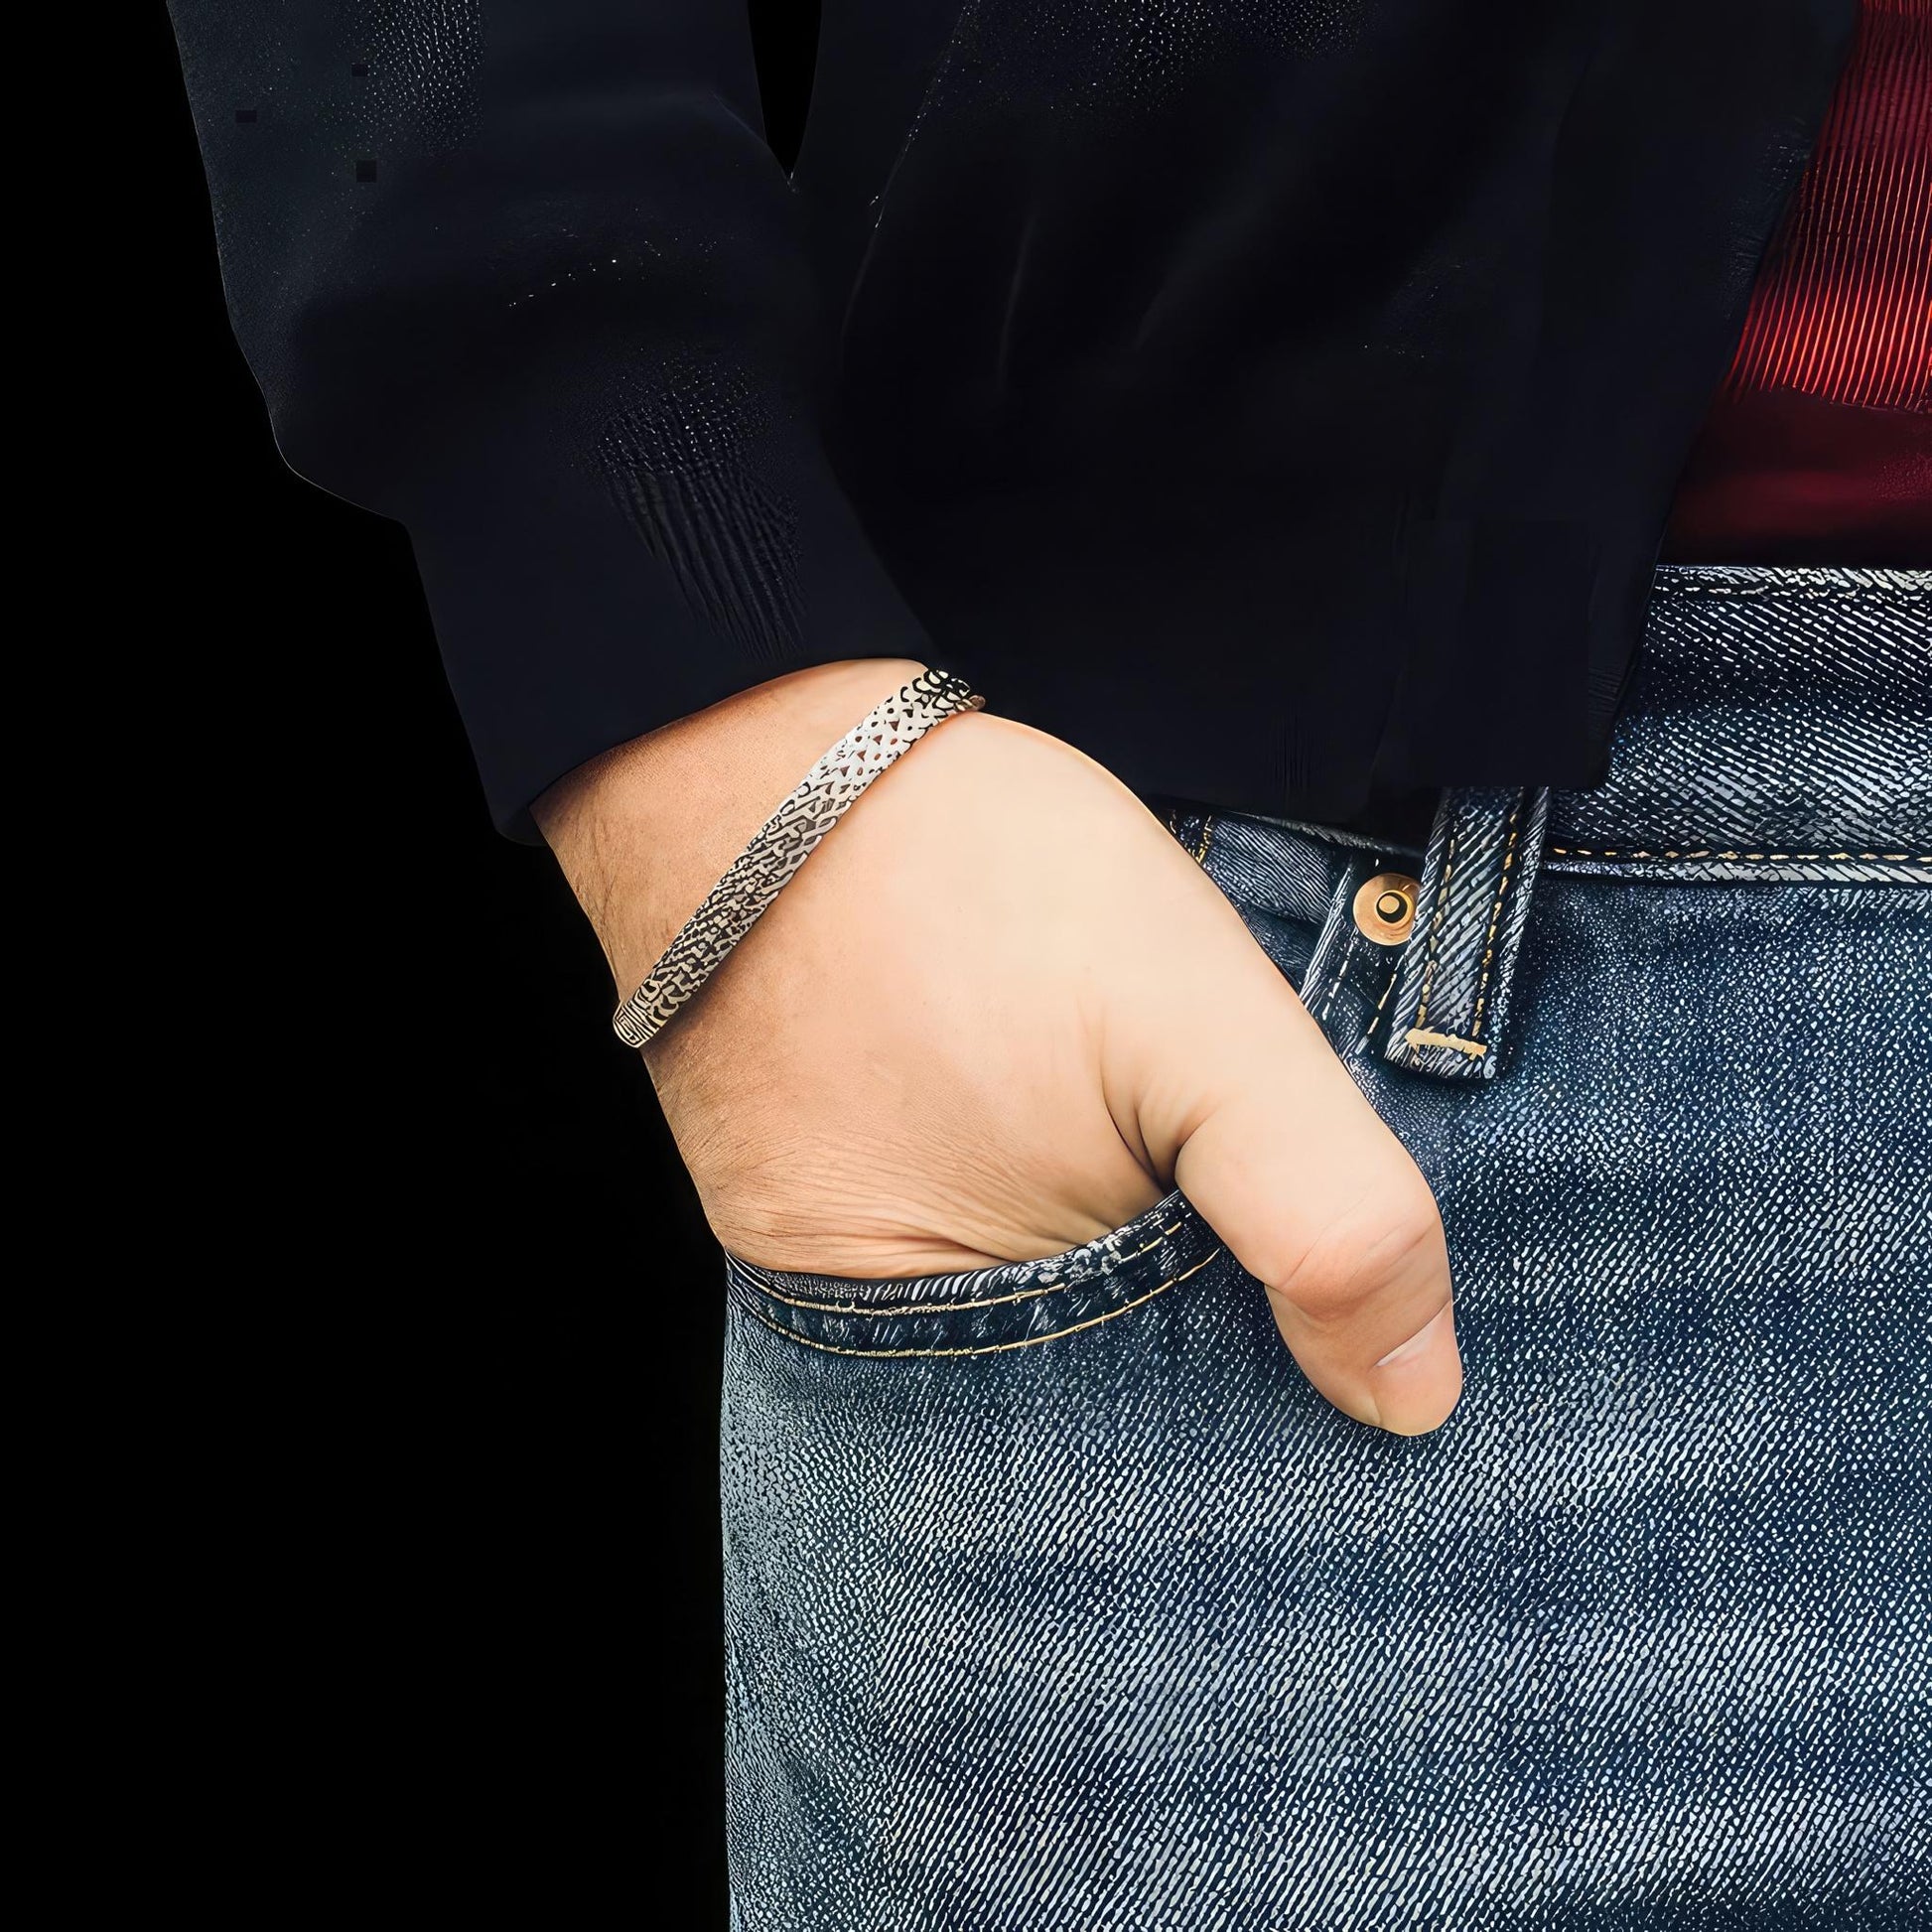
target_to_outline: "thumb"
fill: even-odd
[[[1142,1139],[1162,1171],[1170,1173],[1245,1269],[1265,1286],[1283,1338],[1317,1391],[1348,1415],[1398,1434],[1424,1434],[1448,1418],[1462,1389],[1446,1241],[1437,1202],[1412,1159],[1362,1096],[1288,983],[1242,928],[1237,944],[1215,946],[1208,984],[1177,1021],[1171,1003],[1153,1032],[1136,1112]]]

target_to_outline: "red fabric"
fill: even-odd
[[[1859,30],[1810,166],[1755,287],[1742,339],[1681,481],[1664,554],[1673,560],[1914,565],[1932,564],[1932,0],[1863,0]]]

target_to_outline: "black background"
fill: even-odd
[[[181,1097],[166,1225],[149,1231],[184,1292],[185,1360],[171,1368],[161,1588],[183,1603],[230,1751],[320,1834],[331,1878],[387,1865],[391,1898],[567,1925],[675,1900],[678,1922],[724,1921],[717,1433],[720,1264],[639,1063],[608,1035],[613,990],[597,947],[549,857],[493,834],[441,670],[404,531],[307,486],[282,467],[223,310],[206,192],[165,13],[148,18],[122,321],[125,455],[145,483],[97,591],[125,642],[131,702],[154,706],[151,817],[125,831],[163,876],[131,938],[170,961],[169,1023],[140,1057],[146,1081]],[[773,148],[795,153],[816,27],[809,7],[754,7]]]

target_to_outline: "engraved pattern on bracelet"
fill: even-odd
[[[701,988],[761,915],[814,849],[878,776],[938,723],[985,704],[964,679],[929,668],[880,704],[826,752],[719,881],[658,961],[647,978],[614,1015],[613,1030],[631,1047],[644,1046]]]

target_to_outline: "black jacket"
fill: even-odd
[[[1754,269],[1807,156],[1853,26],[1854,0],[828,0],[805,149],[788,180],[763,140],[744,0],[175,0],[177,32],[209,178],[230,311],[289,462],[315,483],[407,524],[494,815],[524,837],[530,799],[584,758],[790,666],[856,655],[918,654],[974,678],[996,708],[1069,738],[1142,789],[1316,819],[1356,819],[1415,788],[1458,781],[1591,782],[1626,676],[1676,474],[1740,329]]]

